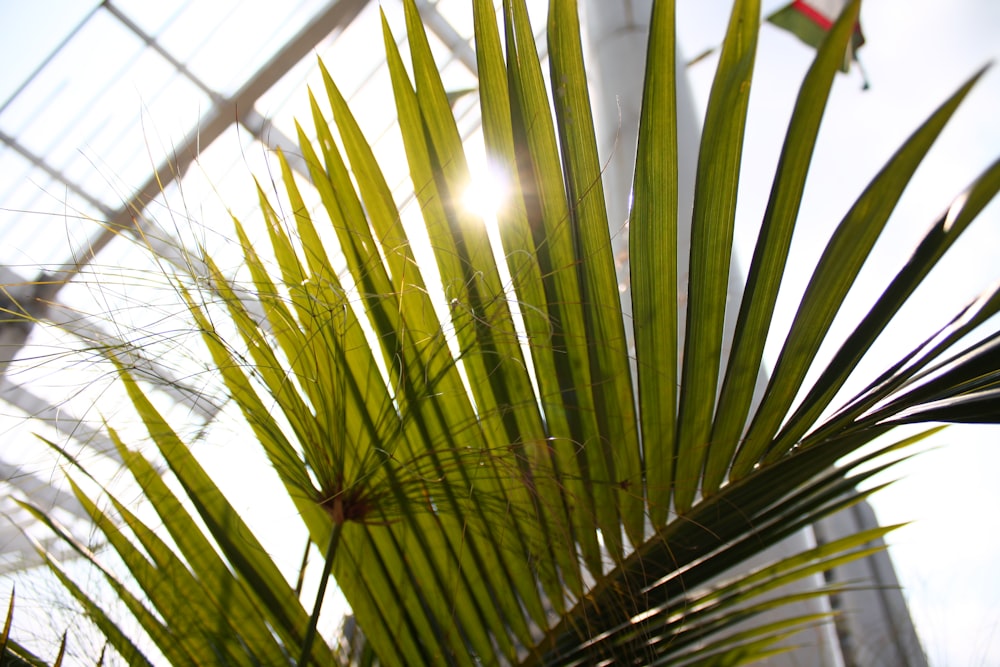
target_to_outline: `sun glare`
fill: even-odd
[[[462,206],[468,211],[481,217],[488,223],[495,225],[497,217],[501,212],[508,195],[508,185],[505,176],[495,169],[485,168],[481,170],[474,170],[471,179],[462,196]]]

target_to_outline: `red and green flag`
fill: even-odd
[[[795,0],[769,16],[767,20],[773,24],[789,31],[805,43],[815,48],[819,46],[844,8],[848,4],[848,0]],[[856,51],[865,41],[861,30],[860,23],[856,23],[853,38],[846,54],[843,70],[847,71],[852,61],[856,61]]]

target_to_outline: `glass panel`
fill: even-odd
[[[369,3],[348,27],[333,40],[326,41],[317,46],[316,53],[330,72],[342,94],[349,99],[363,86],[374,78],[381,78],[374,86],[383,90],[385,94],[382,105],[394,117],[387,72],[382,44],[379,10],[377,3]],[[322,107],[327,108],[324,85],[316,62],[316,57],[310,56],[286,75],[257,102],[256,109],[286,135],[294,140],[296,136],[294,121],[298,119],[308,136],[315,137],[306,90],[307,86],[314,92]],[[358,121],[368,121],[365,117]]]
[[[464,0],[439,0],[433,3],[434,7],[438,13],[445,17],[449,25],[460,35],[467,40],[473,48],[472,39],[474,30],[472,4]]]
[[[197,0],[187,0],[183,2],[150,2],[146,0],[115,0],[115,8],[124,14],[143,31],[155,38],[171,24],[185,14],[196,10],[192,8],[200,4]]]
[[[88,25],[16,98],[0,117],[0,127],[35,155],[44,156],[47,163],[108,207],[117,208],[162,160],[181,144],[188,129],[197,125],[199,111],[207,107],[208,97],[178,75],[164,59],[146,46],[109,14],[102,12],[92,18]]]
[[[227,95],[232,94],[307,23],[327,3],[319,0],[301,0],[292,6],[287,3],[276,3],[270,0],[221,0],[214,2],[203,2],[191,5],[190,10],[178,16],[163,28],[158,40],[168,51],[188,66],[193,74],[211,88]]]
[[[0,105],[4,105],[20,86],[42,65],[46,58],[85,21],[99,3],[95,0],[33,0],[29,2],[5,2],[0,5],[0,62],[4,63],[0,75]]]
[[[79,196],[67,191],[66,187],[39,170],[5,151],[0,157],[0,178],[6,179],[8,173],[16,174],[15,186],[3,195],[3,207],[0,211],[0,233],[4,242],[0,245],[0,264],[16,270],[25,277],[34,277],[42,270],[58,270],[62,265],[83,254],[89,245],[91,237],[99,231],[98,221],[102,219],[102,214]]]

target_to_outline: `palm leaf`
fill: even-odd
[[[854,28],[860,3],[850,3],[831,31],[828,39],[819,51],[801,86],[782,150],[770,197],[747,276],[745,290],[735,328],[730,358],[721,388],[711,435],[711,442],[705,474],[704,493],[711,493],[718,489],[726,477],[733,454],[743,432],[760,372],[762,357],[802,198],[809,165],[838,63]]]
[[[642,105],[636,161],[633,204],[630,217],[632,306],[637,364],[637,382],[641,431],[643,435],[643,454],[646,461],[658,461],[657,465],[645,464],[648,509],[652,526],[665,524],[670,509],[669,494],[674,475],[676,431],[678,310],[677,287],[678,186],[675,174],[678,167],[677,124],[676,56],[675,7],[673,2],[662,2],[654,5],[646,70],[647,85]]]
[[[759,2],[746,1],[734,5],[716,76],[710,96],[696,175],[695,202],[691,225],[690,267],[699,267],[690,272],[682,373],[678,412],[677,465],[673,488],[678,512],[687,512],[694,501],[707,452],[721,361],[723,330],[729,284],[729,271],[743,140],[760,16]]]
[[[473,2],[484,140],[492,160],[512,185],[495,248],[486,223],[457,203],[470,177],[464,146],[415,2],[404,2],[409,61],[383,16],[383,37],[414,204],[398,204],[352,110],[322,63],[323,94],[309,96],[315,140],[297,128],[309,179],[296,178],[283,155],[277,155],[288,219],[258,186],[267,240],[254,241],[240,220],[233,223],[245,270],[234,278],[206,256],[209,285],[173,278],[224,384],[297,508],[311,541],[325,555],[319,593],[308,612],[290,573],[283,572],[126,368],[117,366],[125,390],[180,491],[171,491],[146,458],[128,449],[112,430],[122,458],[171,536],[166,541],[110,493],[116,520],[73,483],[72,487],[147,599],[134,593],[40,509],[27,508],[101,571],[167,659],[176,663],[216,660],[233,664],[328,663],[358,655],[387,664],[592,664],[604,659],[639,664],[739,664],[779,651],[794,631],[826,619],[813,614],[759,620],[762,613],[843,589],[791,589],[790,584],[871,554],[891,526],[850,535],[748,572],[745,562],[816,521],[868,497],[855,490],[889,468],[900,452],[936,429],[893,441],[890,433],[901,422],[998,422],[1000,356],[996,330],[976,332],[1000,306],[1000,290],[985,294],[855,396],[830,409],[862,358],[924,278],[1000,188],[1000,168],[995,163],[941,218],[812,386],[803,383],[839,309],[908,182],[978,77],[961,87],[893,156],[840,223],[815,269],[759,407],[752,402],[824,107],[859,11],[852,1],[833,28],[800,89],[739,310],[732,352],[723,351],[742,149],[760,19],[759,1],[736,1],[708,106],[690,222],[678,206],[675,3],[653,5],[631,215],[635,377],[616,277],[575,2],[552,0],[547,28],[552,104],[523,0],[504,0],[502,28],[487,0]],[[344,643],[330,640],[318,631],[327,579],[332,575],[351,607],[354,630]],[[140,652],[50,557],[50,566],[123,656]],[[678,314],[678,228],[691,224],[687,314]],[[429,241],[429,254],[417,254],[415,234]],[[182,615],[181,597],[199,601],[190,614]]]

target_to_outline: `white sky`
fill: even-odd
[[[872,87],[863,92],[858,71],[837,78],[807,189],[801,228],[792,253],[800,252],[787,285],[801,289],[825,239],[858,194],[897,147],[951,93],[988,61],[1000,59],[1000,3],[996,0],[956,0],[952,2],[869,0],[863,4],[862,21],[867,43],[859,53]],[[881,523],[914,522],[889,536],[892,557],[931,665],[1000,665],[1000,581],[994,565],[1000,561],[1000,488],[993,472],[1000,467],[1000,427],[953,426],[932,441],[937,448],[899,466],[892,475],[903,479],[872,498]],[[913,180],[861,277],[863,293],[851,302],[841,330],[862,315],[926,229],[955,196],[1000,155],[1000,70],[988,72],[964,103]],[[740,217],[759,222],[798,82],[808,66],[810,53],[793,38],[770,28],[761,37],[751,109]],[[878,359],[866,366],[865,378],[883,369],[906,345],[916,343],[970,297],[1000,277],[1000,203],[994,201],[953,249],[953,257],[931,276],[934,285],[916,294],[922,306],[908,309]],[[681,19],[698,28],[681,34],[682,46],[691,56],[720,40],[730,2],[722,0],[680,1]],[[715,59],[693,66],[690,77],[697,99],[705,104]],[[753,230],[739,237],[745,262],[752,251]],[[794,294],[782,293],[785,319],[794,315]],[[764,2],[765,14],[783,2]]]

